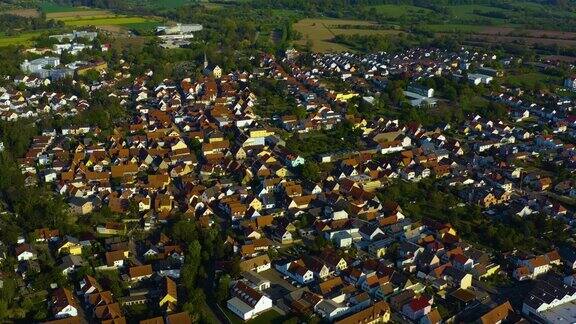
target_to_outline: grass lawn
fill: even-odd
[[[122,26],[129,29],[134,30],[138,32],[152,31],[153,30],[160,25],[160,21],[148,21],[146,22],[135,23],[123,24]]]
[[[560,83],[560,78],[555,76],[551,76],[543,73],[537,72],[532,72],[516,75],[508,75],[505,79],[505,83],[515,87],[534,88],[537,83]]]

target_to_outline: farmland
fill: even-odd
[[[372,22],[356,20],[332,19],[302,19],[294,25],[294,29],[303,35],[302,39],[298,43],[303,46],[309,40],[311,41],[313,50],[320,52],[337,52],[350,50],[346,46],[335,43],[331,40],[337,35],[396,35],[402,33],[400,30],[380,29],[378,25]]]
[[[22,33],[18,35],[14,36],[4,36],[0,37],[0,47],[12,45],[29,45],[32,43],[32,39],[35,37],[39,36],[42,32],[34,31],[36,32],[32,32]]]
[[[43,9],[48,19],[54,19],[64,22],[66,26],[74,27],[93,26],[106,30],[116,32],[125,31],[129,29],[139,30],[148,29],[152,29],[161,23],[160,19],[152,17],[134,16],[122,15],[106,10],[100,10],[81,7],[74,7],[48,6],[47,9]]]
[[[429,14],[433,12],[432,10],[425,8],[409,5],[398,5],[387,4],[383,5],[380,5],[369,7],[377,12],[386,16],[391,17],[397,18],[405,15],[424,14]]]
[[[11,9],[13,10],[8,10],[1,12],[4,13],[14,15],[22,17],[38,17],[40,16],[40,12],[38,10],[34,9]]]

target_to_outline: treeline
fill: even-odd
[[[411,47],[409,46],[425,41],[422,39],[418,40],[418,37],[410,36],[410,38],[400,36],[366,35],[354,34],[352,35],[340,34],[335,36],[334,41],[345,45],[348,47],[360,52],[367,52],[387,51],[394,52]]]
[[[336,9],[342,9],[354,7],[391,4],[392,5],[409,5],[426,8],[435,9],[446,6],[465,5],[487,5],[507,9],[515,9],[517,4],[528,3],[537,3],[545,5],[570,6],[574,4],[569,1],[565,1],[511,0],[507,1],[493,0],[437,0],[433,1],[425,0],[253,0],[252,4],[257,7],[267,7],[307,11],[332,11]]]
[[[16,15],[10,14],[0,14],[0,31],[7,34],[11,34],[17,31],[25,31],[64,27],[64,23],[62,21],[58,21],[51,19],[47,20],[43,17],[24,17]]]

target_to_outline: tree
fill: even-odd
[[[198,240],[194,240],[188,247],[184,265],[182,269],[182,278],[184,286],[190,291],[191,291],[197,287],[196,282],[200,270],[202,249]]]
[[[294,109],[294,113],[298,120],[303,120],[307,117],[307,113],[305,108],[301,106],[299,106]]]
[[[320,169],[317,163],[313,162],[314,161],[307,160],[301,167],[301,174],[303,178],[309,181],[314,182],[318,182],[320,178]]]
[[[228,299],[229,293],[229,288],[231,280],[230,276],[226,274],[220,277],[218,283],[215,294],[216,300],[220,303],[221,303]]]

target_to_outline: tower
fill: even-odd
[[[207,69],[209,64],[208,65],[208,60],[205,52],[204,55],[204,70],[206,70]]]

